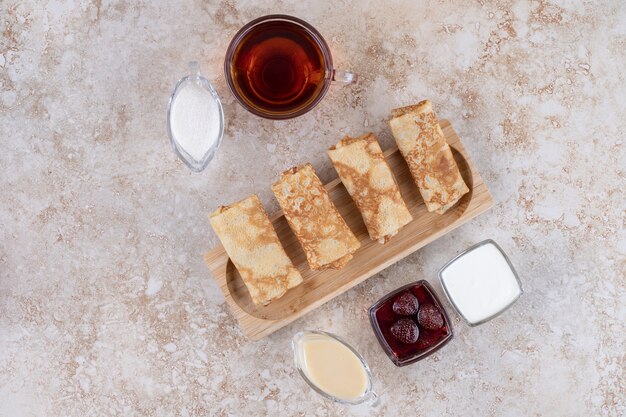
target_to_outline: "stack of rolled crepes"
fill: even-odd
[[[407,162],[412,176],[423,198],[428,210],[442,214],[456,203],[469,190],[462,178],[449,146],[446,141],[431,104],[427,99],[415,105],[392,110],[392,117],[389,124],[400,151]]]
[[[398,185],[384,156],[376,137],[372,132],[356,138],[346,137],[328,150],[328,154],[342,182],[355,203],[362,216],[371,239],[384,244],[405,225],[411,221],[412,217],[400,193]]]
[[[360,243],[343,219],[311,165],[307,163],[301,166],[292,168],[282,174],[278,182],[273,185],[272,189],[292,230],[298,239],[306,256],[310,268],[315,270],[329,268],[340,269],[352,258],[352,254],[360,247]]]
[[[222,207],[210,216],[210,221],[229,256],[237,268],[255,303],[264,304],[282,296],[286,291],[302,282],[302,277],[286,254],[266,213],[258,198],[254,195],[230,206]],[[304,251],[309,267],[314,270],[345,267],[361,244],[344,220],[311,165],[307,163],[285,171],[272,188],[286,219]],[[371,240],[386,243],[413,219],[402,197],[397,183],[374,134],[368,133],[358,137],[346,137],[328,150],[328,154],[339,176],[362,216]],[[429,101],[423,101],[418,104],[393,110],[389,125],[428,210],[441,214],[450,208],[469,190],[464,182]]]
[[[257,195],[253,195],[229,206],[222,206],[210,216],[210,222],[249,291],[253,302],[258,305],[265,305],[280,297],[289,289],[298,285],[302,282],[302,277],[285,252],[267,215]]]

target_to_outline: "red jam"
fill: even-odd
[[[453,336],[453,331],[447,314],[432,288],[427,281],[422,280],[402,287],[382,298],[369,309],[369,313],[371,324],[380,344],[392,361],[398,366],[403,366],[420,360],[444,346]],[[422,313],[426,313],[426,316],[430,315],[431,320],[424,320],[425,314],[422,314],[422,320],[429,328],[423,326],[418,319],[419,312],[410,316],[397,314],[393,308],[393,304],[408,292],[412,294],[417,298],[420,308],[424,307]],[[417,325],[419,332],[417,340],[413,343],[407,343],[399,340],[396,326],[396,337],[392,332],[392,327],[402,319],[410,319]],[[434,329],[432,328],[442,323],[441,327]]]

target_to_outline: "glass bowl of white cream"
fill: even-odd
[[[192,171],[197,172],[204,170],[215,154],[221,143],[224,129],[224,118],[223,109],[218,95],[210,82],[201,73],[197,62],[193,61],[188,64],[189,73],[178,81],[168,101],[167,114],[167,125],[170,142],[175,152],[179,157]]]
[[[475,326],[486,322],[501,314],[514,304],[523,293],[521,282],[512,264],[502,249],[493,240],[488,239],[473,246],[462,252],[447,263],[439,272],[439,277],[446,296],[455,309],[468,325]]]

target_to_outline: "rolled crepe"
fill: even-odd
[[[412,218],[400,193],[398,185],[384,156],[376,137],[373,133],[368,133],[359,137],[353,138],[347,136],[328,150],[328,154],[342,182],[354,201],[362,216],[371,239],[384,244],[405,225],[410,222]]]
[[[454,205],[469,190],[462,178],[449,146],[446,141],[430,102],[425,100],[415,105],[392,110],[392,117],[389,124],[401,153],[408,164],[409,169],[429,212],[435,211],[441,214]]]
[[[272,189],[292,230],[298,239],[307,259],[310,268],[315,270],[327,268],[340,269],[352,258],[352,254],[360,247],[360,243],[344,221],[311,165],[307,163],[284,172],[278,181],[273,185]]]
[[[302,277],[286,254],[268,217],[257,195],[253,195],[229,206],[223,206],[210,215],[210,223],[218,236],[231,260],[239,272],[249,292],[254,303],[258,305],[265,305],[280,297],[289,289],[299,285],[302,281]]]

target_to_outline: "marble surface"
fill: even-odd
[[[40,416],[371,415],[467,416],[626,415],[626,260],[625,170],[626,102],[626,7],[621,1],[464,1],[448,2],[252,1],[5,1],[0,2],[0,309],[0,417]],[[495,197],[493,209],[265,339],[252,343],[244,338],[202,261],[202,254],[218,242],[205,217],[218,206],[257,192],[270,212],[278,206],[268,187],[281,171],[298,162],[311,161],[326,181],[335,175],[323,151],[344,135],[375,131],[386,148],[393,142],[385,123],[390,109],[430,97],[441,117],[451,120]],[[366,308],[386,292],[417,279],[428,279],[442,295],[435,271],[457,252],[484,238],[493,238],[508,252],[523,281],[525,294],[510,312],[487,324],[470,329],[453,314],[457,338],[435,355],[410,367],[396,368],[377,345],[366,318]],[[237,105],[227,91],[222,72],[223,53],[230,38],[241,25],[258,16],[279,11],[306,19],[320,30],[333,49],[337,66],[353,69],[363,76],[357,87],[334,88],[316,110],[295,120],[278,122],[257,119]],[[382,401],[376,410],[327,403],[305,386],[293,368],[289,342],[295,331],[316,328],[332,331],[352,342],[370,363]],[[213,163],[202,174],[191,174],[170,150],[165,129],[165,107],[170,90],[190,59],[198,59],[223,98],[227,122],[224,144]]]

